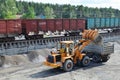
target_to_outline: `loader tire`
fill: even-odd
[[[85,67],[89,65],[90,63],[90,58],[87,56],[86,56],[82,59],[81,64],[81,66]]]
[[[67,72],[72,70],[73,68],[73,64],[72,60],[69,59],[68,61],[67,59],[63,65],[64,72],[65,70]]]

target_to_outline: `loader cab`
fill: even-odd
[[[59,44],[58,42],[57,49],[58,50],[60,54],[64,53],[68,55],[72,55],[72,53],[74,49],[74,42],[72,41],[61,41]]]

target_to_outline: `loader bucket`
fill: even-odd
[[[99,54],[110,54],[114,52],[113,48],[114,50],[114,45],[109,43],[104,43],[102,37],[98,32],[99,31],[93,30],[85,30],[82,35],[82,36],[84,39],[88,39],[91,40],[91,43],[85,47],[82,51],[83,52],[87,52]]]
[[[97,38],[99,34],[98,31],[94,30],[85,30],[82,35],[83,38],[85,39],[89,39],[93,41],[94,40]]]
[[[82,37],[83,39],[87,39],[91,40],[95,43],[97,44],[102,42],[102,38],[99,34],[97,30],[84,30],[83,34],[82,32]]]

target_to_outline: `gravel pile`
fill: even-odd
[[[26,54],[16,55],[12,55],[8,56],[10,55],[5,55],[3,60],[2,61],[2,65],[0,66],[4,67],[7,67],[19,65],[22,65],[34,63],[41,63],[46,60],[44,59],[46,58],[49,53],[50,55],[50,49],[40,49],[42,50],[31,51]]]

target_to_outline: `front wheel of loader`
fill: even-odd
[[[90,58],[87,56],[86,56],[82,59],[81,64],[84,68],[85,67],[89,65],[90,63]]]
[[[73,68],[73,64],[72,60],[69,59],[68,61],[67,59],[63,65],[63,67],[64,71],[68,71],[67,72],[72,70]]]

